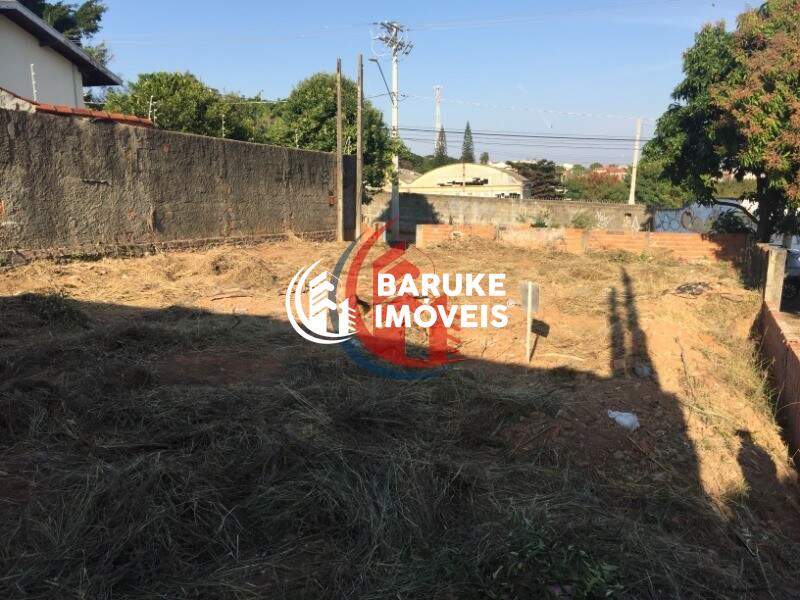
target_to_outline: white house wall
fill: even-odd
[[[82,76],[74,64],[50,48],[40,46],[39,40],[5,17],[0,16],[0,87],[27,98],[33,99],[33,90],[31,76],[31,64],[35,65],[37,96],[38,102],[83,107],[83,93]]]

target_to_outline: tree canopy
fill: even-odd
[[[284,102],[277,104],[272,114],[273,120],[266,129],[263,141],[280,145],[331,152],[336,150],[336,80],[334,74],[317,73],[299,83]],[[364,157],[364,179],[370,185],[376,187],[382,186],[390,166],[393,144],[381,112],[369,102],[365,100],[363,115]],[[348,78],[342,78],[342,90],[344,150],[345,154],[355,153],[357,133],[357,84]]]
[[[180,132],[286,146],[330,152],[336,150],[336,108],[335,75],[320,72],[299,83],[286,100],[274,103],[263,101],[260,96],[247,97],[232,93],[224,94],[204,83],[191,73],[156,72],[144,74],[121,91],[110,91],[106,97],[106,109],[144,117],[152,116],[157,127]],[[381,113],[367,101],[364,107],[364,181],[375,188],[381,186],[389,168],[392,144]],[[344,153],[353,154],[356,148],[357,85],[346,77],[343,81]]]
[[[552,161],[543,159],[533,162],[508,162],[508,165],[529,181],[531,188],[531,193],[534,198],[557,198],[562,196],[560,190],[560,175],[558,166]]]
[[[481,153],[480,158],[480,164],[484,164],[484,165],[489,163],[490,159],[488,152],[485,151]]]
[[[445,129],[441,127],[437,135],[432,163],[434,167],[439,167],[448,164],[450,160],[447,153],[447,143]]]
[[[462,147],[461,162],[475,163],[474,145],[470,123],[467,121],[465,128]]]
[[[106,5],[100,0],[87,0],[79,4],[60,1],[50,2],[43,0],[19,0],[21,4],[40,17],[52,27],[76,43],[81,44],[99,31],[102,18],[107,9]]]
[[[661,161],[664,172],[672,181],[686,187],[702,202],[713,202],[723,170],[730,170],[740,179],[748,172],[756,177],[756,189],[751,198],[758,202],[759,238],[766,242],[774,231],[797,231],[797,212],[800,205],[800,0],[770,0],[758,9],[748,10],[739,17],[736,31],[728,32],[723,24],[707,25],[696,36],[694,46],[684,54],[684,79],[673,92],[673,102],[658,122],[655,137],[645,147],[645,157]]]
[[[248,100],[236,95],[223,95],[217,90],[208,86],[191,73],[155,72],[140,75],[137,81],[128,84],[127,89],[119,91],[110,90],[106,95],[105,109],[145,117],[151,116],[159,128],[187,133],[219,137],[223,135],[232,139],[256,141],[256,119],[252,113],[256,105],[242,104]],[[258,98],[251,100],[257,102]]]

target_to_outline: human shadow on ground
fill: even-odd
[[[796,595],[797,552],[787,556],[762,539],[755,557],[704,496],[695,452],[678,399],[660,389],[656,373],[636,372],[637,364],[653,365],[636,308],[634,282],[623,270],[620,290],[611,289],[608,310],[614,376],[607,378],[569,368],[545,369],[467,358],[438,377],[410,382],[386,381],[359,370],[339,350],[305,343],[283,320],[257,316],[218,314],[191,308],[146,309],[32,294],[0,299],[0,502],[0,593],[1,597],[133,597],[437,598],[602,596],[608,592],[637,597],[751,597]],[[629,432],[608,419],[607,410],[636,412],[642,427]]]

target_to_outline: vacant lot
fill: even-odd
[[[548,337],[539,340],[530,366],[523,361],[524,328],[520,306],[510,307],[511,325],[501,333],[461,333],[464,360],[438,379],[388,383],[357,369],[340,350],[307,344],[289,328],[283,310],[283,292],[296,269],[324,257],[331,267],[343,245],[296,242],[67,264],[40,262],[0,272],[0,598],[382,598],[697,597],[785,598],[800,595],[800,523],[795,476],[777,428],[764,374],[755,357],[758,341],[749,337],[759,300],[725,263],[686,265],[661,257],[608,254],[575,255],[501,247],[469,240],[413,256],[443,272],[507,272],[513,300],[522,279],[540,281]],[[607,410],[634,411],[642,426],[631,433],[608,419]]]

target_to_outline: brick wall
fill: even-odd
[[[566,228],[535,228],[520,225],[503,227],[486,225],[417,225],[416,244],[423,247],[449,240],[471,237],[494,239],[506,244],[522,247],[551,247],[577,253],[595,250],[622,250],[634,253],[667,251],[682,259],[689,260],[743,260],[750,243],[747,234],[724,234],[720,235],[663,233],[659,232],[612,232],[600,230],[585,230]]]
[[[761,353],[769,362],[774,385],[778,393],[778,420],[783,428],[792,453],[800,449],[800,338],[795,332],[798,327],[797,323],[791,323],[788,319],[795,319],[782,313],[772,303],[764,302],[758,322],[758,327],[762,336]]]

